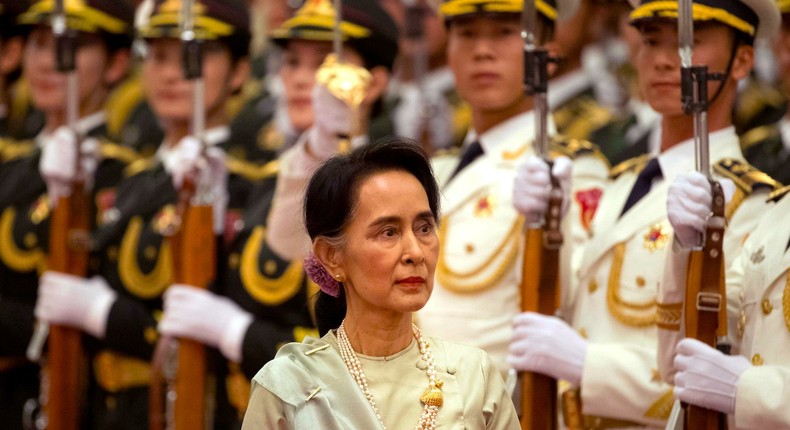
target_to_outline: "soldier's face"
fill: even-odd
[[[683,115],[681,101],[681,66],[678,51],[678,36],[676,24],[671,22],[654,21],[640,25],[641,42],[638,50],[636,63],[641,94],[654,110],[666,116]],[[726,72],[734,41],[734,32],[727,26],[716,24],[700,25],[695,22],[694,35],[693,65],[707,65],[709,72]],[[730,74],[726,81],[723,96],[717,99],[716,103],[732,103],[736,81],[746,76],[753,65],[753,48],[742,44],[736,51]],[[713,97],[721,82],[710,81],[708,87],[709,98]]]
[[[31,32],[25,47],[23,63],[23,71],[29,82],[34,106],[49,115],[62,115],[65,109],[66,86],[66,75],[57,72],[55,58],[55,39],[50,28],[42,26],[36,28]],[[78,75],[78,91],[82,113],[89,113],[101,107],[105,91],[105,75],[108,65],[108,52],[102,40],[96,35],[80,33],[76,58],[76,71]]]
[[[147,99],[156,115],[166,128],[171,121],[180,124],[191,120],[193,109],[193,92],[194,84],[184,78],[182,63],[182,45],[178,39],[155,39],[149,43],[148,53],[143,63],[143,83]],[[233,65],[229,51],[221,43],[208,42],[203,44],[203,79],[205,86],[205,100],[206,117],[210,118],[224,107],[224,102],[233,90]]]
[[[280,74],[285,90],[285,99],[288,115],[292,126],[299,130],[305,130],[312,126],[314,119],[314,115],[312,103],[312,92],[315,82],[315,75],[327,55],[333,50],[330,42],[299,40],[290,40],[283,56],[283,61]]]
[[[364,180],[359,186],[357,207],[352,220],[345,230],[346,239],[344,244],[335,256],[338,267],[334,273],[341,273],[345,278],[349,312],[374,312],[388,315],[416,311],[424,306],[431,294],[439,248],[436,226],[424,188],[414,176],[402,170],[392,170],[375,174]]]
[[[448,62],[454,74],[457,90],[463,99],[468,102],[474,111],[497,111],[506,110],[522,103],[525,99],[523,88],[523,41],[520,34],[521,30],[518,18],[506,19],[501,18],[476,17],[453,21],[450,26],[448,36]]]

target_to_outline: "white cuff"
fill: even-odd
[[[245,311],[240,311],[229,323],[219,343],[219,350],[226,358],[234,362],[240,363],[242,358],[242,352],[243,342],[247,331],[254,319],[252,315]]]
[[[105,339],[108,316],[110,311],[117,298],[117,293],[109,287],[104,279],[98,276],[94,276],[89,282],[96,283],[103,283],[107,288],[98,290],[95,298],[88,310],[84,322],[84,328],[86,332],[100,339]]]

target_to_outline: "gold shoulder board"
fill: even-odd
[[[134,161],[127,166],[124,171],[124,175],[127,177],[135,176],[136,175],[155,166],[157,162],[156,158],[152,156],[147,158],[140,158]]]
[[[255,163],[248,162],[233,156],[228,156],[226,159],[226,166],[230,174],[235,174],[252,181],[261,180],[276,175],[279,171],[279,160],[273,160],[261,166]]]
[[[0,159],[3,161],[9,161],[27,156],[33,153],[36,149],[36,145],[32,140],[16,141],[5,139],[0,145]]]
[[[778,202],[783,197],[787,194],[790,193],[790,185],[781,188],[771,193],[768,197],[769,201]]]
[[[736,159],[725,158],[719,161],[714,166],[714,172],[733,181],[740,190],[747,195],[751,194],[754,190],[762,188],[768,188],[775,191],[782,185],[765,173],[759,170],[745,161]]]
[[[740,144],[743,149],[746,149],[762,142],[767,139],[780,136],[780,130],[774,123],[769,125],[759,126],[745,132],[740,138]]]
[[[573,138],[563,135],[551,136],[550,149],[552,151],[559,155],[566,156],[573,159],[583,155],[592,155],[599,158],[608,164],[606,157],[602,154],[597,145],[587,140]]]
[[[102,157],[111,159],[118,160],[128,165],[134,163],[142,158],[136,151],[129,147],[117,144],[108,140],[102,140],[100,143]]]

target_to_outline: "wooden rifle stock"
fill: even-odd
[[[552,187],[547,214],[543,226],[528,226],[526,231],[525,248],[522,267],[521,310],[535,312],[546,315],[554,315],[559,305],[559,252],[562,242],[560,227],[562,199],[562,192],[556,178],[552,177]],[[521,387],[521,430],[554,430],[558,428],[557,415],[557,381],[549,376],[530,372],[521,372],[519,376]]]
[[[47,419],[47,430],[76,430],[80,428],[80,412],[82,408],[82,395],[85,382],[85,359],[81,343],[81,331],[65,326],[51,325],[48,340],[48,358],[46,364],[46,394],[43,406]],[[48,258],[48,269],[54,271],[83,277],[87,274],[88,256],[89,207],[82,184],[74,183],[71,196],[61,198],[52,213],[50,231],[50,250]]]
[[[712,210],[713,214],[707,225],[702,249],[691,251],[688,266],[684,313],[685,333],[686,337],[697,339],[715,348],[717,343],[717,336],[726,336],[726,296],[722,244],[725,227],[724,208],[725,201],[721,185],[717,182],[711,180],[711,186],[713,201]],[[685,414],[685,428],[697,430],[717,430],[727,428],[727,416],[719,412],[693,405],[686,405]]]
[[[189,339],[178,339],[177,365],[174,380],[175,400],[167,398],[162,387],[167,378],[164,371],[170,364],[163,362],[169,359],[165,354],[155,357],[154,376],[151,386],[149,408],[149,423],[152,430],[163,429],[163,423],[167,422],[165,403],[173,400],[172,428],[176,430],[201,430],[206,428],[206,417],[210,411],[207,404],[207,358],[206,347],[199,342]],[[189,202],[194,194],[194,184],[186,183],[180,192],[178,213],[180,214],[181,224],[178,232],[173,238],[176,282],[206,289],[215,277],[215,239],[213,229],[213,208],[209,205],[191,206]],[[157,347],[157,352],[167,347],[161,343]]]

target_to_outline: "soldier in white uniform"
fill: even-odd
[[[680,174],[693,170],[693,119],[682,112],[680,100],[680,62],[678,54],[677,2],[644,0],[631,14],[631,21],[640,32],[642,41],[636,63],[641,91],[653,108],[663,115],[658,136],[662,150],[657,157],[645,156],[630,160],[613,169],[611,182],[605,190],[593,220],[593,236],[582,251],[573,312],[568,324],[555,318],[529,314],[518,316],[509,361],[518,369],[543,373],[579,386],[584,425],[600,428],[663,426],[673,404],[672,387],[662,381],[656,368],[657,328],[677,324],[679,305],[659,302],[657,292],[673,233],[666,211],[668,185]],[[709,84],[710,160],[716,177],[730,179],[736,186],[726,214],[730,225],[723,241],[728,265],[737,253],[747,234],[753,230],[766,206],[765,199],[776,183],[744,162],[730,114],[738,80],[747,76],[753,65],[753,39],[774,34],[778,23],[778,11],[770,0],[718,0],[694,4],[695,35],[694,64],[706,64],[712,72],[724,72],[725,80]]]
[[[790,381],[790,358],[787,353],[790,343],[790,246],[790,224],[786,221],[790,209],[790,187],[785,187],[769,195],[769,209],[746,241],[726,273],[726,288],[728,316],[728,338],[736,355],[728,356],[701,342],[691,339],[680,340],[683,334],[676,330],[662,330],[659,338],[660,364],[664,379],[675,384],[675,395],[679,400],[735,416],[731,422],[737,429],[787,428],[790,424],[789,393]],[[686,266],[689,254],[687,246],[693,244],[710,213],[711,196],[708,181],[698,173],[679,177],[669,190],[668,214],[676,233],[671,258],[666,270],[666,276],[659,293],[662,300],[675,301],[684,294]]]
[[[427,304],[417,315],[417,322],[426,332],[479,347],[486,351],[504,374],[509,368],[505,361],[513,316],[519,312],[519,286],[521,282],[524,220],[512,207],[512,191],[518,165],[533,153],[535,115],[531,98],[523,90],[523,44],[520,17],[523,5],[522,1],[448,0],[440,8],[448,27],[448,62],[454,74],[458,93],[471,107],[472,127],[467,136],[467,146],[461,158],[449,163],[435,162],[434,167],[443,186],[443,216],[439,231],[440,251],[433,294]],[[583,203],[575,201],[568,219],[575,221],[590,213],[608,171],[607,163],[594,146],[586,142],[553,138],[553,150],[573,158],[574,191]],[[537,1],[539,35],[544,41],[550,38],[553,21],[573,15],[572,2]],[[570,162],[564,158],[554,169],[566,180],[570,175]],[[570,233],[571,224],[580,227],[572,234],[581,241],[586,237],[581,222],[568,223],[564,230]],[[548,119],[549,134],[554,134],[554,123]]]

